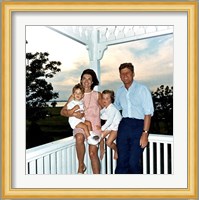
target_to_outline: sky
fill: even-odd
[[[118,88],[122,83],[119,77],[119,73],[118,69],[121,63],[130,62],[134,65],[135,73],[135,77],[134,79],[146,85],[151,91],[155,91],[160,85],[164,85],[173,86],[173,35],[168,35],[166,36],[162,36],[135,41],[127,43],[109,46],[100,62],[100,68],[101,72],[100,77],[100,85],[99,90],[102,91],[105,89],[111,89],[116,92]],[[49,52],[49,61],[59,61],[63,64],[60,66],[61,72],[58,72],[52,79],[48,78],[47,81],[51,83],[54,89],[54,92],[59,92],[59,98],[55,100],[67,100],[71,93],[72,87],[80,81],[80,77],[83,70],[89,68],[89,59],[88,52],[85,46],[79,43],[44,26],[26,26],[26,40],[29,42],[26,45],[26,53]]]

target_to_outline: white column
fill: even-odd
[[[98,49],[99,35],[99,31],[94,28],[91,31],[91,37],[88,44],[88,50],[90,62],[90,68],[94,70],[95,71],[99,81],[100,83],[100,60],[98,58]],[[98,88],[94,88],[98,90],[100,89]]]
[[[100,44],[99,38],[100,34],[99,30],[98,30],[94,27],[91,31],[90,33],[91,37],[89,41],[88,42],[87,50],[88,50],[90,62],[90,68],[94,70],[95,71],[99,81],[99,83],[101,78],[100,75],[100,60],[102,59],[104,52],[107,48],[107,46],[103,45]],[[101,88],[97,87],[96,90],[98,90]]]

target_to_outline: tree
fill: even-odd
[[[154,115],[152,118],[152,130],[151,131],[167,134],[172,134],[173,132],[173,87],[169,88],[169,86],[166,86],[162,85],[154,92],[152,92],[152,96],[154,105]]]
[[[58,98],[58,93],[54,92],[53,93],[53,88],[51,83],[48,83],[46,79],[44,78],[53,78],[56,73],[61,71],[62,70],[58,68],[61,64],[61,62],[57,61],[49,61],[48,57],[49,55],[47,52],[41,53],[36,52],[35,54],[30,53],[26,53],[26,58],[27,62],[26,69],[26,116],[27,120],[32,121],[30,122],[36,121],[42,118],[45,118],[47,111],[45,111],[45,108],[48,107],[47,101]]]
[[[57,103],[58,102],[54,101],[51,103],[51,105],[53,108],[56,107]]]

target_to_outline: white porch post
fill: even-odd
[[[99,81],[100,81],[100,59],[99,59],[97,54],[98,50],[99,35],[99,31],[95,29],[93,29],[91,33],[91,40],[89,42],[88,46],[88,50],[90,62],[90,68],[94,70],[95,71]]]
[[[94,70],[95,71],[98,78],[99,82],[101,81],[100,78],[100,60],[102,59],[104,51],[107,49],[107,46],[101,45],[98,43],[100,42],[99,39],[100,33],[98,29],[93,28],[91,31],[91,37],[89,41],[88,42],[87,50],[88,50],[90,62],[90,68]],[[94,88],[98,90],[100,89],[99,87],[101,86],[99,86],[96,88]]]

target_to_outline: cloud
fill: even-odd
[[[147,85],[151,90],[158,87],[162,84],[167,85],[173,85],[173,38],[172,34],[167,36],[164,36],[147,39],[116,45],[109,46],[100,62],[101,66],[100,83],[100,90],[107,89],[112,89],[116,91],[118,87],[122,84],[119,75],[118,69],[120,64],[126,62],[132,62],[135,67],[135,79]],[[49,59],[59,61],[62,63],[61,67],[61,72],[56,74],[52,79],[47,80],[52,83],[55,91],[59,92],[59,99],[68,99],[72,88],[80,79],[81,74],[84,69],[89,68],[89,56],[85,46],[53,31],[41,26],[27,26],[26,37],[28,41],[27,48],[27,52],[35,52],[37,51],[42,52],[46,51],[50,53]]]
[[[125,44],[117,45],[113,46],[107,50],[103,59],[101,62],[101,80],[102,88],[104,88],[104,85],[110,87],[115,88],[122,84],[119,77],[119,73],[118,69],[120,64],[126,62],[132,62],[135,67],[135,79],[145,84],[152,90],[163,84],[173,85],[173,36],[163,36],[161,37],[153,38],[145,40],[142,40]]]

